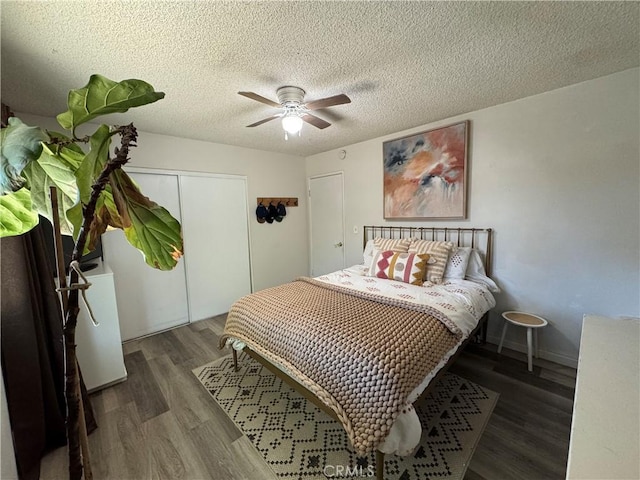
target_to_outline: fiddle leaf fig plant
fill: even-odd
[[[16,117],[9,118],[9,126],[2,130],[2,166],[0,176],[0,210],[2,217],[0,224],[0,236],[18,235],[27,232],[37,224],[37,213],[52,221],[53,214],[49,194],[50,187],[54,185],[57,189],[61,233],[78,238],[83,217],[83,211],[90,200],[94,183],[110,160],[112,137],[123,134],[122,127],[100,125],[91,136],[76,138],[76,127],[106,114],[118,113],[162,99],[165,93],[155,91],[151,85],[143,81],[134,79],[115,82],[100,75],[92,75],[86,87],[69,91],[68,110],[58,115],[57,119],[61,126],[71,132],[69,136],[26,125]],[[96,202],[95,216],[87,233],[85,253],[94,249],[98,238],[109,227],[122,229],[129,243],[140,250],[149,266],[163,270],[170,270],[175,266],[182,253],[183,247],[179,223],[163,208],[143,195],[129,176],[117,167],[109,176]]]
[[[75,243],[69,280],[69,296],[66,302],[64,328],[65,358],[65,398],[67,405],[67,433],[69,456],[69,477],[75,480],[83,477],[83,457],[88,455],[86,441],[80,453],[80,437],[87,434],[80,430],[80,393],[75,346],[75,330],[79,311],[78,294],[79,271],[77,264],[83,254],[95,249],[99,237],[109,228],[121,229],[130,244],[140,251],[148,265],[161,270],[170,270],[175,267],[183,253],[181,226],[166,209],[147,198],[121,167],[128,162],[130,149],[136,146],[137,132],[132,124],[121,126],[99,125],[93,134],[79,138],[76,133],[77,127],[106,114],[125,113],[128,109],[156,102],[164,97],[164,93],[155,91],[151,85],[141,80],[133,79],[116,82],[99,75],[91,75],[87,86],[68,92],[68,110],[57,116],[58,124],[70,134],[50,132],[35,126],[28,126],[15,117],[9,119],[7,127],[2,129],[0,172],[0,237],[21,235],[38,225],[38,213],[53,222],[52,202],[57,204],[60,223],[60,233],[74,236]],[[57,203],[50,200],[51,187],[55,187]],[[120,146],[111,146],[115,137],[120,137]]]

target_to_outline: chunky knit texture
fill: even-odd
[[[360,454],[372,451],[385,438],[398,414],[406,405],[408,396],[459,340],[461,333],[443,314],[429,307],[355,291],[305,278],[294,282],[260,291],[242,298],[231,307],[220,343],[221,349],[229,338],[239,339],[265,358],[286,368],[289,374],[306,387],[335,412],[344,427],[355,450]]]

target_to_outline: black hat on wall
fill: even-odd
[[[263,205],[259,204],[256,210],[257,221],[260,223],[264,223],[268,216],[268,212],[267,208]]]
[[[279,202],[277,208],[278,216],[283,217],[287,215],[285,205],[281,202]]]
[[[279,215],[277,207],[272,204],[270,204],[268,208],[269,215],[271,218],[271,222],[268,223],[270,223],[274,220],[278,221],[276,222],[281,222],[283,217]],[[267,221],[269,221],[268,218]]]

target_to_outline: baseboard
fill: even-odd
[[[578,359],[570,356],[539,349],[539,357],[555,363],[573,368],[577,368],[578,363]],[[527,354],[527,345],[507,340],[505,340],[503,346],[503,347]],[[487,335],[487,342],[492,344],[499,345],[500,341],[500,336]]]

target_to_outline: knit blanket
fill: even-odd
[[[356,452],[362,454],[375,450],[388,433],[395,419],[403,408],[408,408],[407,397],[460,339],[461,331],[445,315],[431,307],[356,291],[306,278],[301,278],[293,282],[247,295],[236,302],[230,310],[220,344],[222,349],[229,339],[240,340],[268,360],[281,366],[332,410],[343,425]]]

